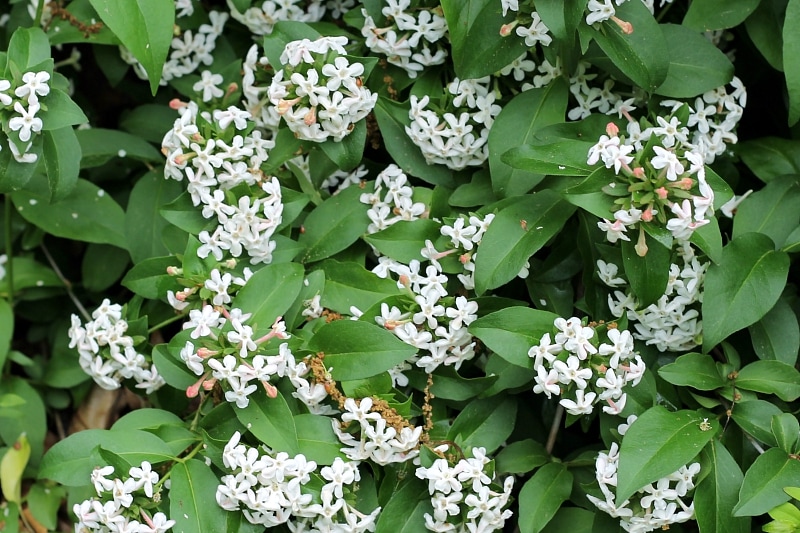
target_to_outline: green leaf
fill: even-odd
[[[34,225],[53,235],[79,241],[112,244],[124,248],[126,241],[122,231],[125,226],[123,210],[116,201],[95,185],[83,179],[79,179],[75,188],[63,199],[50,203],[50,192],[46,179],[34,179],[26,190],[13,193],[11,198],[20,215]]]
[[[638,300],[639,308],[644,308],[656,302],[664,293],[669,280],[671,257],[671,250],[665,247],[646,232],[645,239],[648,250],[644,257],[640,257],[635,250],[635,243],[631,241],[622,241],[622,257],[624,270],[632,289]]]
[[[81,168],[90,168],[103,165],[113,158],[123,157],[135,159],[143,162],[163,164],[164,156],[150,144],[144,140],[134,135],[118,130],[98,128],[91,128],[76,131],[77,138],[80,143],[82,152]]]
[[[754,350],[760,359],[769,360],[778,360],[788,364],[794,366],[797,360],[800,349],[800,328],[796,314],[785,298],[781,297],[770,311],[764,317],[749,328],[752,343]]]
[[[471,402],[461,411],[453,422],[447,436],[447,440],[456,442],[462,450],[469,450],[473,447],[485,447],[487,454],[491,454],[500,447],[511,434],[514,428],[517,410],[517,403],[514,397],[508,396],[502,396],[483,399],[476,399]]]
[[[98,293],[104,291],[119,280],[125,273],[130,262],[129,254],[124,250],[115,246],[104,244],[91,243],[86,247],[81,266],[81,272],[84,289]],[[155,290],[156,294],[153,298],[161,296]]]
[[[42,109],[39,118],[41,118],[43,125],[43,131],[47,131],[60,129],[88,122],[87,118],[80,107],[64,92],[58,89],[52,88],[46,98],[47,109]]]
[[[476,259],[475,272],[475,289],[478,294],[503,285],[517,276],[530,257],[547,243],[552,237],[558,233],[574,211],[574,207],[562,200],[559,194],[549,190],[544,190],[533,194],[519,197],[497,213],[478,248],[479,254]]]
[[[227,512],[219,506],[214,504],[217,487],[220,482],[216,474],[203,462],[197,459],[191,459],[184,462],[176,462],[171,469],[171,483],[169,492],[170,508],[169,518],[175,520],[174,531],[198,532],[203,531],[210,531],[221,532],[226,531]]]
[[[706,275],[704,297],[702,307],[703,329],[703,347],[706,352],[723,340],[729,335],[760,320],[775,304],[785,285],[790,261],[784,252],[774,252],[774,244],[768,237],[757,233],[749,233],[734,239],[723,250],[720,263],[710,265]]]
[[[634,32],[625,35],[616,22],[609,20],[602,22],[602,29],[592,34],[600,47],[618,69],[631,79],[634,83],[648,92],[655,91],[667,78],[669,67],[669,57],[668,46],[660,26],[642,2],[627,2],[616,7],[616,17],[632,24]]]
[[[553,517],[564,502],[568,499],[572,489],[573,476],[563,463],[550,463],[541,467],[525,484],[520,491],[519,528],[520,533],[539,533]]]
[[[292,455],[298,453],[298,438],[293,415],[283,395],[279,392],[275,398],[271,398],[260,392],[249,396],[250,401],[247,407],[243,409],[235,409],[237,418],[246,426],[251,433],[263,443],[272,448],[280,451],[284,451]]]
[[[58,527],[58,513],[61,506],[66,495],[66,490],[62,487],[55,487],[45,483],[37,482],[31,486],[26,497],[29,508],[35,519],[49,531],[56,531]]]
[[[800,478],[800,461],[778,448],[770,448],[757,457],[755,461],[746,472],[739,493],[739,501],[733,511],[734,516],[758,516],[785,502],[789,501],[790,497],[783,489],[785,487],[794,486]]]
[[[430,390],[434,397],[447,400],[462,401],[467,401],[479,395],[486,390],[499,379],[499,376],[491,376],[468,378],[463,377],[451,366],[442,366],[435,371],[433,385]],[[405,373],[409,378],[412,387],[424,390],[426,386],[427,372],[412,370]]]
[[[790,413],[784,413],[772,416],[771,425],[772,432],[775,437],[778,447],[789,454],[793,454],[796,450],[798,439],[800,436],[800,424],[795,416]]]
[[[308,350],[325,353],[324,363],[327,368],[332,368],[331,375],[335,381],[344,381],[367,378],[384,372],[414,355],[418,349],[405,343],[388,331],[373,324],[361,321],[339,320],[328,323],[320,328],[308,342]]]
[[[24,470],[28,463],[31,453],[31,446],[24,431],[7,450],[0,460],[0,488],[6,500],[17,504],[21,503],[21,486]]]
[[[351,305],[361,310],[368,309],[389,296],[401,294],[396,282],[390,279],[380,278],[360,265],[352,262],[340,262],[333,260],[327,260],[319,264],[319,270],[325,272],[325,285],[321,300],[321,305],[340,313],[349,314]]]
[[[303,276],[304,272],[302,266],[296,263],[279,263],[265,266],[256,272],[234,298],[232,306],[253,314],[248,321],[252,326],[257,335],[267,332],[277,318],[282,315],[291,307],[301,290],[303,283]]]
[[[531,439],[527,439],[519,441],[515,441],[504,447],[497,455],[495,459],[495,470],[497,473],[524,474],[548,462],[549,455],[543,445]]]
[[[688,98],[700,95],[730,82],[733,76],[733,65],[725,54],[700,33],[685,26],[664,23],[660,27],[667,42],[670,61],[667,77],[654,93],[673,98]],[[697,4],[693,1],[692,8]]]
[[[587,4],[587,0],[540,0],[535,4],[536,11],[540,16],[555,40],[565,42],[565,44],[571,44],[576,30]]]
[[[428,165],[422,153],[405,132],[405,127],[410,125],[409,106],[388,99],[384,97],[379,97],[374,112],[386,149],[391,157],[402,169],[405,173],[419,178],[434,185],[454,185],[453,175],[452,171],[443,165]]]
[[[155,95],[161,79],[163,66],[166,60],[173,37],[173,27],[175,19],[175,8],[173,0],[89,0],[102,20],[141,64],[147,73],[152,94]]]
[[[380,253],[400,262],[407,264],[414,259],[421,260],[420,250],[425,247],[425,241],[429,240],[433,242],[441,235],[440,231],[441,223],[428,219],[418,219],[411,221],[400,221],[383,230],[364,236],[364,240],[376,248]]]
[[[341,141],[329,140],[320,144],[320,147],[325,153],[336,165],[340,170],[349,171],[356,167],[361,162],[366,141],[367,129],[365,120],[360,120],[354,127]]]
[[[0,297],[0,368],[4,368],[6,359],[8,355],[14,330],[14,314],[10,305],[6,299]]]
[[[731,417],[742,430],[756,438],[759,441],[772,446],[776,446],[777,444],[771,429],[771,421],[773,416],[779,415],[783,412],[777,406],[764,400],[749,400],[737,403],[731,413]]]
[[[333,430],[330,417],[311,414],[294,415],[294,423],[297,431],[298,453],[302,453],[308,460],[313,460],[319,465],[331,465],[337,456],[346,460],[341,451],[342,444]]]
[[[123,430],[117,431],[94,429],[87,429],[73,434],[58,442],[48,450],[41,463],[38,475],[40,479],[50,479],[67,486],[82,486],[91,484],[90,478],[92,470],[97,466],[86,453],[97,445],[119,456],[130,464],[135,465],[145,460],[155,464],[175,459],[171,450],[164,441],[151,433],[139,430]]]
[[[800,64],[794,60],[800,53],[800,31],[798,31],[798,22],[800,18],[800,0],[789,0],[787,7],[783,29],[783,67],[789,99],[789,110],[788,123],[790,127],[800,120]]]
[[[162,241],[162,235],[166,228],[170,226],[169,222],[161,216],[159,210],[165,204],[175,199],[183,191],[183,185],[173,180],[164,179],[163,171],[160,169],[151,171],[141,177],[136,183],[131,191],[125,218],[125,232],[129,251],[135,265],[148,258],[168,255],[169,251]]]
[[[516,169],[502,161],[501,156],[510,149],[531,143],[536,131],[547,125],[563,122],[566,112],[568,93],[567,85],[560,79],[542,88],[533,89],[520,93],[505,105],[493,124],[488,139],[492,188],[499,197],[509,197],[525,194],[543,179],[543,175]]]
[[[361,203],[359,199],[362,192],[359,187],[349,187],[337,194],[331,197],[315,208],[306,218],[304,222],[304,232],[297,241],[306,248],[300,259],[304,262],[313,262],[327,258],[347,248],[366,232],[369,221],[367,214],[367,206]]]
[[[750,520],[745,518],[738,518],[733,516],[732,511],[738,500],[738,488],[742,485],[743,475],[740,468],[727,449],[717,440],[713,440],[703,449],[704,465],[710,466],[710,472],[699,482],[695,491],[694,499],[696,518],[701,533],[715,533],[719,532],[734,533],[745,533],[750,531]]]
[[[496,72],[526,52],[527,47],[522,39],[504,37],[500,35],[500,26],[513,20],[513,12],[503,17],[501,7],[492,0],[442,0],[442,7],[447,22],[452,50],[453,64],[457,76],[461,79],[476,79]]]
[[[3,135],[0,135],[0,193],[7,193],[17,191],[25,187],[33,176],[37,169],[37,165],[28,163],[21,163],[16,161],[8,145],[12,141]],[[38,135],[33,138],[32,148],[28,150],[28,154],[34,154],[38,157],[42,155],[43,137]]]
[[[558,510],[553,518],[548,523],[542,531],[544,533],[562,533],[567,530],[570,533],[600,533],[600,529],[594,529],[597,517],[603,514],[596,514],[588,510],[577,507],[563,507]],[[609,533],[618,533],[618,530],[609,530]],[[617,523],[617,529],[619,528]]]
[[[501,161],[514,168],[536,174],[544,174],[554,176],[589,176],[595,169],[587,163],[588,153],[591,144],[583,141],[565,140],[543,144],[523,145],[504,152],[501,157]]]
[[[750,390],[763,393],[774,394],[784,401],[793,401],[800,396],[800,374],[794,366],[775,360],[763,360],[753,362],[740,369],[736,380],[736,387],[746,390]]]
[[[119,124],[121,129],[132,134],[133,139],[139,141],[143,140],[160,144],[164,136],[164,132],[169,131],[178,117],[176,111],[162,104],[144,104],[129,110],[124,111]],[[109,130],[116,132],[121,130]]]
[[[769,182],[778,177],[789,174],[800,174],[800,140],[793,140],[774,137],[763,137],[758,139],[750,140],[737,145],[737,152],[747,167],[760,179],[765,182]]]
[[[732,28],[742,23],[756,8],[761,0],[693,0],[683,20],[683,25],[700,32]]]
[[[14,31],[8,44],[8,60],[14,63],[22,72],[26,72],[32,67],[37,66],[51,58],[51,54],[50,43],[45,33],[38,27],[20,27]]]
[[[164,296],[159,289],[160,280],[172,277],[167,274],[167,267],[177,267],[179,262],[174,256],[165,256],[163,257],[156,257],[147,259],[133,266],[127,273],[121,281],[122,285],[126,287],[133,292],[147,299],[157,299]]]
[[[52,200],[60,200],[67,196],[76,185],[80,168],[81,154],[81,149],[73,129],[68,127],[43,132],[43,154]]]
[[[656,405],[645,412],[630,426],[622,442],[619,461],[616,501],[619,505],[644,486],[672,473],[692,461],[719,429],[719,423],[714,419],[709,419],[711,429],[703,430],[699,424],[705,420],[697,412],[685,410],[674,412],[667,411],[663,406]]]
[[[773,240],[776,249],[782,248],[788,237],[800,224],[800,185],[797,175],[772,179],[764,188],[750,195],[739,207],[734,218],[733,231],[733,238],[748,232],[757,232],[765,234]]]
[[[430,501],[425,483],[421,480],[412,475],[407,475],[392,492],[391,496],[379,515],[376,525],[375,533],[422,533],[422,527],[425,522],[424,515],[432,512]]]
[[[175,226],[188,233],[196,235],[205,230],[211,233],[217,224],[216,220],[207,219],[202,216],[201,209],[193,205],[191,198],[191,193],[184,192],[179,195],[171,202],[161,207],[160,212],[161,216]]]
[[[659,376],[668,382],[680,386],[689,386],[699,390],[710,391],[724,386],[726,382],[720,374],[714,360],[710,355],[698,353],[688,353],[677,358],[674,362],[661,367],[658,371]]]
[[[558,316],[553,313],[524,307],[509,307],[481,317],[470,324],[469,329],[470,333],[482,341],[486,346],[508,362],[518,366],[529,368],[533,368],[533,360],[527,355],[530,348],[539,344],[543,335],[552,332],[554,321]]]
[[[756,9],[745,21],[745,28],[750,39],[772,68],[783,71],[783,47],[782,30],[787,0],[762,0]]]
[[[12,394],[24,400],[24,406],[20,408],[23,416],[19,418],[3,418],[0,424],[0,440],[6,443],[14,443],[22,433],[26,433],[31,447],[31,454],[28,466],[28,472],[35,473],[40,464],[44,449],[44,441],[48,430],[46,409],[41,392],[33,388],[26,379],[12,375],[0,379],[0,390],[5,394]],[[15,360],[15,354],[21,354],[12,350],[9,359]],[[14,362],[20,362],[19,358]]]

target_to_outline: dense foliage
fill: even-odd
[[[800,249],[800,68],[800,0],[14,0],[0,9],[0,192],[3,196],[0,268],[0,527],[3,531],[150,532],[331,532],[654,531],[800,531],[800,374],[795,255]]]

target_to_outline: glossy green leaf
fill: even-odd
[[[504,152],[501,157],[501,161],[514,168],[536,174],[544,174],[558,176],[589,176],[595,169],[587,163],[588,152],[592,145],[586,142],[570,140],[562,140],[550,143],[532,144],[522,145]]]
[[[762,360],[753,362],[740,369],[736,380],[736,386],[742,389],[765,393],[774,394],[784,401],[793,401],[800,396],[800,374],[794,366],[775,360]]]
[[[51,52],[49,40],[40,27],[20,27],[14,31],[8,44],[7,52],[9,61],[13,62],[22,72],[28,71],[32,67],[39,65],[51,58]]]
[[[307,217],[304,222],[304,232],[297,241],[306,248],[300,259],[304,262],[313,262],[327,258],[345,249],[355,242],[366,230],[369,223],[369,219],[366,214],[368,207],[359,201],[362,191],[357,187],[350,187],[331,197],[314,209]]]
[[[583,17],[587,2],[587,0],[539,0],[536,5],[536,10],[552,35],[555,40],[560,41],[566,41],[570,45],[578,25]]]
[[[800,184],[797,176],[785,176],[772,180],[762,189],[750,195],[739,207],[734,218],[733,233],[733,238],[749,232],[757,232],[765,234],[773,240],[776,249],[782,248],[788,237],[800,224]]]
[[[23,418],[3,418],[0,427],[0,439],[6,443],[14,443],[20,435],[25,432],[31,447],[31,455],[29,460],[28,471],[33,472],[39,467],[44,451],[45,440],[48,429],[46,407],[41,393],[30,384],[28,380],[11,374],[0,379],[0,390],[5,394],[12,394],[23,400],[25,405],[21,407]],[[9,359],[19,364],[24,361],[15,357],[21,354],[12,350],[9,354]]]
[[[47,105],[47,109],[41,111],[39,116],[43,123],[42,129],[45,131],[56,130],[88,122],[88,118],[85,115],[82,110],[65,92],[55,88],[51,88],[50,92],[44,101]]]
[[[13,156],[11,150],[7,144],[11,141],[0,134],[0,193],[7,193],[17,191],[21,189],[27,185],[36,171],[37,165],[22,163],[17,162]],[[42,155],[43,137],[38,135],[33,137],[33,143],[31,148],[28,153],[34,154],[38,157]]]
[[[785,298],[781,297],[774,306],[761,320],[749,327],[751,339],[754,350],[760,359],[771,360],[778,360],[788,364],[794,366],[797,360],[800,349],[800,328],[796,314]]]
[[[476,257],[475,274],[475,290],[479,294],[502,285],[513,279],[525,265],[529,258],[558,233],[574,211],[574,207],[562,200],[559,194],[549,190],[544,190],[537,193],[520,197],[498,212],[477,249],[481,253]]]
[[[699,32],[732,28],[740,24],[756,9],[760,0],[693,0],[683,20],[683,25]]]
[[[732,516],[732,511],[738,500],[738,491],[743,479],[743,475],[739,466],[726,448],[717,440],[713,440],[703,449],[704,465],[710,466],[710,472],[699,482],[695,491],[694,500],[696,518],[701,533],[715,533],[719,532],[744,533],[750,531],[750,520],[746,518],[740,518]]]
[[[349,171],[358,166],[362,158],[366,141],[367,131],[366,120],[360,120],[353,128],[341,141],[329,140],[320,144],[320,147],[331,160],[336,164],[338,168],[345,171]]]
[[[490,387],[498,380],[499,376],[491,376],[468,378],[462,377],[452,366],[442,366],[436,370],[433,381],[433,385],[430,390],[436,398],[458,401],[466,401],[479,395]],[[412,370],[405,372],[412,387],[424,390],[426,386],[428,373],[421,371]]]
[[[39,477],[53,480],[67,486],[77,486],[90,485],[91,472],[96,466],[86,452],[97,446],[116,454],[131,464],[140,464],[143,460],[155,464],[174,459],[172,452],[163,440],[148,432],[139,430],[125,430],[117,431],[94,429],[88,429],[73,434],[55,444],[45,455],[40,466]]]
[[[138,141],[142,140],[160,144],[164,136],[164,133],[172,128],[174,122],[178,117],[176,111],[166,106],[158,104],[145,104],[126,111],[122,116],[119,124],[121,129],[131,134]],[[126,153],[130,151],[126,147]]]
[[[754,437],[759,441],[772,446],[778,445],[771,430],[771,421],[773,416],[780,415],[782,411],[775,405],[764,400],[750,400],[737,403],[731,413],[732,419],[741,429]]]
[[[221,532],[226,530],[227,517],[228,513],[219,506],[213,504],[219,480],[216,474],[202,461],[194,458],[187,461],[175,463],[171,469],[171,483],[169,492],[170,508],[170,519],[175,520],[174,531],[212,531]]]
[[[550,463],[543,466],[525,483],[520,492],[519,499],[520,503],[519,512],[519,533],[539,533],[553,517],[564,502],[568,499],[572,489],[573,476],[563,463]]]
[[[14,314],[10,305],[6,299],[0,297],[0,368],[3,368],[11,345],[11,341],[13,337],[14,325]]]
[[[167,273],[167,267],[178,267],[179,261],[173,256],[166,256],[162,257],[155,257],[147,259],[135,265],[129,270],[121,281],[122,285],[126,287],[133,292],[145,298],[154,299],[164,296],[159,289],[159,284],[161,280],[169,279],[171,277]]]
[[[778,177],[789,174],[800,174],[800,141],[767,136],[743,142],[737,146],[737,152],[747,167],[760,179],[765,182],[769,182]]]
[[[784,451],[777,448],[770,448],[756,458],[755,462],[750,466],[745,474],[739,493],[739,501],[734,510],[734,516],[758,516],[789,500],[790,496],[782,489],[785,487],[794,486],[800,478],[800,461],[790,456]]]
[[[771,67],[779,71],[783,71],[783,43],[782,34],[783,20],[788,0],[762,0],[756,9],[745,21],[744,26],[751,41]]]
[[[28,463],[31,453],[31,447],[26,434],[23,432],[10,446],[0,460],[0,488],[5,499],[10,502],[21,503],[21,488],[23,473]]]
[[[527,439],[512,442],[503,448],[497,455],[495,459],[495,469],[497,473],[524,474],[548,462],[550,457],[544,446],[538,442],[531,439]]]
[[[671,250],[663,246],[646,232],[645,241],[648,250],[644,257],[639,256],[635,249],[636,242],[630,241],[621,241],[622,257],[624,270],[634,294],[637,298],[639,307],[644,308],[656,302],[665,292],[669,279],[671,259]]]
[[[768,237],[757,233],[749,233],[732,240],[723,250],[719,265],[711,264],[706,275],[704,297],[702,307],[703,329],[703,349],[707,351],[733,333],[758,321],[774,306],[784,287],[787,278],[789,263],[788,256],[782,252],[775,252],[773,243]]]
[[[384,505],[377,521],[375,533],[421,533],[425,522],[424,514],[432,514],[430,501],[425,483],[421,480],[412,475],[407,475],[397,488],[395,487],[388,502]]]
[[[485,447],[487,454],[491,454],[501,446],[512,432],[515,424],[517,409],[517,401],[510,396],[481,399],[476,399],[469,403],[458,415],[454,421],[447,435],[447,440],[457,443],[462,450],[469,450],[473,447]]]
[[[260,269],[249,279],[247,284],[238,292],[232,303],[233,307],[244,309],[253,314],[248,321],[253,326],[255,331],[266,333],[276,319],[284,313],[292,306],[302,287],[304,270],[298,263],[278,263],[268,265]]]
[[[333,430],[330,417],[311,414],[294,415],[294,423],[297,433],[298,453],[302,453],[308,460],[313,460],[319,465],[329,465],[338,457],[347,460],[341,451],[341,443]]]
[[[173,26],[175,19],[175,4],[170,0],[89,0],[102,20],[141,64],[147,73],[150,84],[151,93],[155,94],[161,80],[163,64],[166,60],[173,37]]]
[[[165,204],[175,199],[183,190],[183,186],[178,182],[164,178],[163,171],[159,169],[147,173],[138,180],[131,191],[125,217],[125,232],[129,251],[135,265],[148,258],[168,255],[169,251],[163,242],[162,237],[163,233],[170,223],[160,215],[160,208]]]
[[[502,161],[501,156],[511,148],[525,145],[531,142],[536,131],[545,126],[563,121],[566,113],[568,89],[565,83],[558,80],[542,88],[533,89],[520,93],[504,106],[492,125],[488,139],[492,189],[499,197],[510,197],[526,193],[543,179],[543,175],[516,169]]]
[[[364,240],[373,246],[382,254],[406,264],[415,259],[422,260],[420,250],[425,247],[425,240],[435,241],[440,235],[441,223],[428,219],[418,219],[411,221],[400,221],[380,231],[365,236]]]
[[[63,199],[50,203],[50,192],[46,179],[34,179],[26,190],[13,193],[12,199],[20,215],[28,221],[53,235],[80,241],[112,244],[124,248],[126,241],[124,235],[124,212],[116,201],[95,185],[83,179],[79,179],[75,188]]]
[[[379,97],[374,111],[386,149],[396,163],[408,174],[420,178],[426,182],[433,184],[454,185],[452,171],[443,165],[428,165],[422,153],[405,132],[405,127],[410,125],[409,106],[388,99],[384,97]]]
[[[115,158],[132,158],[143,162],[156,163],[163,165],[164,157],[158,150],[140,137],[118,130],[98,128],[90,128],[76,131],[77,138],[80,143],[82,153],[81,168],[90,168],[100,166]]]
[[[83,285],[86,290],[97,292],[102,292],[121,279],[125,273],[130,263],[129,254],[124,250],[115,246],[104,244],[91,243],[86,247],[81,266],[81,270]],[[153,298],[158,298],[158,294]]]
[[[602,22],[602,29],[592,34],[596,41],[615,66],[640,87],[649,92],[656,90],[667,78],[669,67],[669,54],[668,47],[660,26],[642,2],[627,2],[616,7],[616,17],[633,25],[633,31],[629,35],[623,32],[616,22],[609,20]]]
[[[783,68],[786,80],[786,85],[789,98],[789,110],[788,123],[791,127],[800,120],[800,63],[794,60],[800,53],[800,34],[798,22],[800,18],[800,0],[789,0],[786,10],[783,29]]]
[[[502,25],[513,20],[513,13],[503,17],[501,8],[492,0],[442,0],[442,7],[447,22],[452,50],[453,64],[457,76],[461,79],[475,79],[492,74],[526,52],[527,48],[523,40],[502,37],[499,30]],[[480,42],[480,47],[474,44]]]
[[[243,409],[235,409],[237,418],[242,422],[255,437],[268,446],[274,449],[287,452],[291,455],[298,453],[298,437],[293,416],[286,400],[280,392],[275,398],[271,398],[261,391],[249,396],[250,401],[247,407]]]
[[[680,386],[688,386],[700,390],[710,391],[724,386],[726,382],[718,371],[716,363],[710,355],[698,353],[688,353],[677,358],[674,362],[661,367],[658,371],[659,376],[668,382]]]
[[[469,329],[470,333],[479,339],[490,349],[509,362],[515,365],[528,368],[533,368],[533,360],[527,355],[530,348],[539,344],[543,335],[552,332],[554,320],[559,317],[553,313],[524,307],[509,307],[481,317],[470,324]]]
[[[346,320],[338,320],[329,323],[320,328],[309,341],[308,349],[315,352],[321,352],[325,354],[324,362],[334,380],[339,381],[368,378],[386,371],[417,353],[416,348],[405,343],[387,330],[367,322]]]
[[[771,425],[772,432],[775,437],[778,447],[789,454],[795,453],[800,435],[800,425],[795,415],[788,413],[772,416]]]
[[[51,531],[56,531],[58,527],[58,514],[67,492],[64,487],[53,486],[48,483],[38,482],[30,486],[26,498],[29,509],[35,520]]]
[[[707,420],[712,428],[704,430],[699,426],[705,419],[696,412],[685,410],[671,412],[657,404],[639,416],[626,433],[620,449],[616,501],[619,505],[644,486],[674,472],[694,459],[700,451],[719,430],[719,423],[713,419]]]
[[[80,168],[81,150],[73,128],[68,126],[63,128],[43,132],[43,155],[52,199],[57,201],[67,196],[76,185]]]
[[[699,32],[685,26],[673,24],[661,24],[661,29],[668,45],[669,67],[667,77],[654,93],[673,98],[688,98],[700,95],[730,82],[733,76],[733,65],[726,55]],[[693,2],[692,7],[697,4]]]
[[[380,278],[367,270],[361,265],[351,262],[340,262],[333,260],[327,260],[319,265],[319,269],[325,273],[325,286],[321,299],[321,305],[340,313],[349,314],[352,305],[363,311],[378,303],[389,296],[401,294],[395,281],[388,279]]]

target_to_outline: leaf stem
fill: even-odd
[[[41,25],[41,21],[45,4],[50,0],[39,0],[37,6],[35,18],[34,18],[32,27],[36,27]]]
[[[546,445],[546,451],[548,455],[552,455],[553,450],[558,432],[564,412],[564,408],[560,403],[556,409],[556,410]]]
[[[41,242],[40,247],[45,255],[51,267],[62,282],[70,298],[86,321],[90,321],[92,317],[84,307],[72,290],[72,283],[65,277],[49,252],[45,244]]]
[[[164,327],[185,317],[185,313],[181,313],[171,317],[153,326],[148,329],[148,335]]]

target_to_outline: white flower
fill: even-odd
[[[562,399],[559,403],[566,409],[569,414],[578,415],[587,414],[591,414],[593,409],[592,405],[597,395],[596,393],[592,392],[585,393],[583,389],[579,389],[575,391],[576,401],[566,398]]]
[[[219,74],[214,74],[207,70],[201,72],[201,79],[193,85],[192,89],[196,92],[202,93],[202,99],[204,102],[208,102],[214,98],[218,98],[224,96],[224,91],[217,86],[223,82],[223,77]]]
[[[34,115],[39,111],[40,107],[37,101],[30,103],[27,111],[20,102],[15,102],[14,109],[21,116],[15,116],[10,119],[8,123],[9,128],[13,131],[19,131],[19,137],[20,141],[25,142],[29,141],[31,137],[31,132],[37,132],[41,131],[43,125],[41,119]]]
[[[21,77],[24,84],[15,89],[15,95],[20,98],[27,97],[27,101],[30,107],[36,105],[38,110],[38,96],[45,96],[49,94],[51,88],[46,84],[50,78],[50,74],[44,71],[38,72],[27,72]]]

